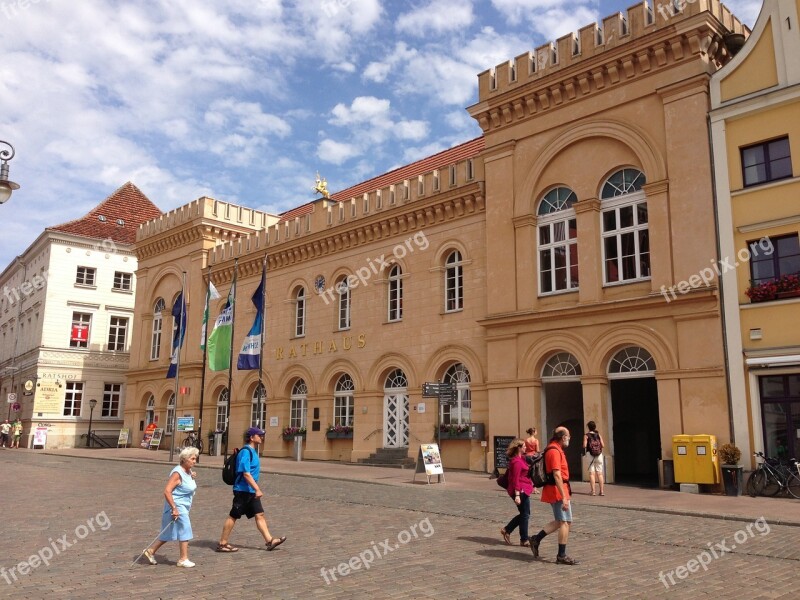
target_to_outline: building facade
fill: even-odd
[[[796,326],[800,305],[800,213],[797,202],[800,191],[800,4],[797,0],[766,0],[748,41],[734,59],[714,76],[711,87],[712,110],[710,118],[713,143],[721,254],[729,258],[730,267],[723,275],[725,331],[730,376],[732,414],[736,442],[742,451],[744,464],[752,465],[752,451],[762,450],[772,457],[785,458],[800,455],[800,332]]]
[[[747,31],[720,3],[699,1],[665,15],[643,3],[480,74],[478,103],[468,109],[484,131],[482,137],[335,194],[330,202],[319,201],[275,217],[203,198],[141,227],[137,241],[139,289],[136,311],[143,325],[134,344],[125,423],[143,431],[149,421],[184,414],[199,416],[199,394],[204,390],[203,431],[229,424],[234,446],[252,422],[266,422],[265,455],[289,456],[292,448],[281,433],[288,427],[303,428],[306,458],[353,461],[385,448],[402,448],[415,457],[420,443],[433,441],[437,423],[446,425],[441,457],[447,467],[492,470],[494,437],[519,435],[533,425],[545,436],[558,424],[570,426],[576,441],[568,456],[575,474],[580,472],[579,440],[586,421],[595,419],[608,444],[608,479],[656,483],[661,462],[671,460],[671,436],[682,433],[711,433],[726,441],[731,433],[717,282],[697,286],[698,274],[718,257],[707,119],[710,77],[731,58],[723,34]],[[259,283],[264,256],[268,265],[265,372],[266,415],[257,415],[258,373],[234,370],[229,414],[227,372],[209,372],[203,381],[199,337],[207,273],[224,297],[237,275],[234,353],[238,351],[256,312],[249,298]],[[154,357],[157,306],[169,307],[179,292],[182,271],[189,277],[189,331],[180,384],[191,391],[174,401],[175,383],[164,379],[167,360]],[[420,396],[423,382],[452,381],[458,390],[454,406]],[[328,427],[353,424],[351,438],[330,435]],[[470,439],[458,429],[469,423],[486,439]],[[211,309],[213,320],[226,300],[222,297]]]
[[[115,433],[122,427],[125,395],[125,378],[128,368],[130,335],[135,323],[133,309],[134,305],[136,260],[132,244],[138,224],[162,213],[133,184],[127,183],[82,218],[47,229],[0,274],[0,392],[5,402],[9,394],[16,394],[16,400],[7,404],[7,417],[22,419],[24,440],[30,448],[33,444],[33,432],[38,427],[47,429],[46,448],[86,445],[90,417],[93,431]]]

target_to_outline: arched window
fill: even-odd
[[[566,352],[562,352],[552,356],[544,366],[542,373],[542,378],[575,378],[580,376],[582,372],[579,362],[571,353]]]
[[[251,420],[251,426],[258,427],[264,429],[266,422],[266,391],[263,384],[259,383],[253,391],[252,399]],[[260,405],[260,412],[259,409],[259,403]]]
[[[388,321],[397,321],[402,320],[403,314],[403,289],[402,270],[399,265],[395,265],[389,270],[388,285]]]
[[[353,427],[354,403],[353,395],[355,387],[352,378],[347,374],[343,374],[338,380],[335,387],[334,398],[334,420],[333,425]]]
[[[295,427],[302,428],[306,427],[307,399],[307,387],[303,379],[298,379],[294,384],[292,388],[290,402],[290,426]]]
[[[151,424],[155,422],[155,397],[151,394],[148,399],[146,407],[145,422],[146,426]]]
[[[160,351],[163,322],[163,313],[166,307],[165,302],[162,298],[158,298],[154,304],[151,343],[151,349],[150,360],[158,360],[160,357]]]
[[[626,168],[618,171],[606,180],[601,193],[602,208],[601,217],[602,230],[604,283],[609,284],[626,282],[646,279],[650,277],[650,255],[647,202],[641,189],[645,182],[645,175],[636,169]]]
[[[404,373],[401,369],[394,369],[387,377],[385,384],[385,391],[400,389],[407,389],[408,385],[407,379]]]
[[[577,224],[575,211],[572,207],[577,198],[573,191],[566,187],[557,187],[546,194],[540,202],[537,212],[538,216],[538,258],[540,295],[578,289],[578,261]]]
[[[339,297],[338,300],[338,330],[346,330],[350,328],[351,324],[351,291],[347,277],[343,277],[336,283],[336,289]]]
[[[446,293],[445,300],[445,312],[451,312],[463,310],[463,272],[462,257],[460,251],[454,250],[447,257],[445,263],[445,289]]]
[[[306,304],[305,289],[301,287],[296,291],[295,302],[295,337],[303,337],[305,334],[305,312]]]
[[[456,405],[451,405],[443,404],[441,407],[441,423],[445,425],[456,424],[467,424],[471,422],[471,402],[470,375],[468,370],[462,363],[455,363],[446,372],[444,376],[444,382],[454,384],[456,388],[457,398]]]
[[[654,374],[656,367],[655,362],[652,356],[648,351],[641,347],[631,346],[621,350],[614,355],[609,363],[608,370],[609,377],[617,376],[616,378],[649,376]]]
[[[174,393],[170,395],[167,405],[167,413],[166,434],[172,434],[174,429],[175,415],[175,410],[176,402],[175,395]]]
[[[216,431],[225,431],[227,427],[228,417],[228,405],[229,393],[227,388],[223,388],[218,395],[216,406]]]

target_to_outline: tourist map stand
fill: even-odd
[[[415,481],[417,473],[425,473],[427,480],[427,484],[431,483],[430,478],[434,475],[438,476],[438,483],[445,483],[444,473],[438,444],[422,444],[419,449],[414,477],[411,481]]]

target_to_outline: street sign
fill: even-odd
[[[17,400],[17,395],[15,392],[11,392],[7,394],[7,402],[10,404],[15,403]]]

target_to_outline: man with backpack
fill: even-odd
[[[531,539],[531,549],[534,557],[539,558],[539,547],[543,538],[549,534],[558,531],[558,553],[556,559],[556,564],[577,565],[577,561],[566,554],[566,547],[572,519],[570,498],[569,475],[568,465],[564,449],[569,446],[570,434],[566,427],[556,427],[544,455],[545,469],[548,479],[543,488],[540,501],[551,504],[554,516],[554,520],[547,524],[536,536]]]
[[[590,420],[587,424],[588,432],[585,434],[583,442],[583,454],[585,455],[588,450],[591,460],[588,468],[590,480],[591,495],[595,497],[595,478],[599,483],[599,495],[604,497],[604,454],[603,456],[604,443],[601,435],[596,430],[596,423]]]
[[[260,472],[260,461],[256,448],[258,444],[262,443],[265,432],[257,427],[250,427],[246,433],[247,443],[241,450],[236,453],[236,477],[232,487],[234,496],[231,510],[224,524],[222,533],[216,551],[221,552],[235,552],[239,549],[229,544],[228,539],[238,519],[245,515],[249,519],[255,517],[256,527],[262,535],[269,551],[273,550],[287,540],[285,536],[277,538],[270,535],[261,501],[263,494],[258,484]]]

